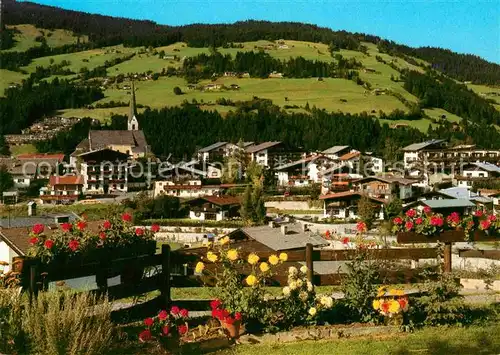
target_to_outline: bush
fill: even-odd
[[[173,91],[175,95],[182,95],[183,93],[181,89],[179,89],[181,88],[177,86],[175,87],[174,87]]]

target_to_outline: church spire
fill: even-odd
[[[129,107],[128,126],[128,130],[139,130],[139,126],[138,121],[135,115],[136,113],[135,104],[136,106],[134,81],[132,81],[131,84],[131,95]]]

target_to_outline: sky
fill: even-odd
[[[414,0],[383,1],[369,0],[296,0],[292,1],[278,0],[174,0],[32,0],[33,2],[86,12],[138,19],[148,19],[161,24],[180,25],[195,23],[229,23],[250,19],[276,21],[293,21],[309,23],[338,30],[343,30],[372,34],[404,44],[412,46],[432,46],[448,48],[459,53],[472,53],[493,62],[500,63],[500,0],[456,0],[452,1]]]

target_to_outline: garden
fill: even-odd
[[[63,223],[58,230],[49,232],[42,224],[34,226],[28,237],[31,245],[27,256],[2,277],[0,293],[0,353],[7,354],[195,354],[216,352],[222,354],[247,354],[265,351],[279,354],[412,353],[500,353],[498,304],[466,302],[455,274],[446,268],[446,243],[452,238],[494,240],[499,237],[500,224],[498,216],[481,213],[462,218],[457,214],[444,217],[429,210],[419,212],[411,210],[393,220],[395,231],[402,240],[427,239],[430,243],[448,233],[456,233],[434,248],[399,249],[403,257],[367,238],[364,222],[357,223],[357,236],[346,241],[342,250],[314,250],[310,244],[302,250],[280,251],[248,251],[243,242],[223,237],[202,248],[171,251],[166,244],[160,254],[155,254],[153,239],[160,226],[155,224],[148,228],[133,228],[132,215],[125,213],[102,223],[97,230],[90,230],[83,219],[74,224]],[[436,259],[414,274],[409,282],[394,277],[394,270],[404,268],[403,258],[414,257],[418,254]],[[94,291],[80,292],[56,287],[60,279],[95,274],[98,289]],[[345,260],[345,270],[326,277],[314,273],[314,261]],[[200,299],[175,299],[176,290],[187,290],[197,285],[207,290]],[[109,285],[107,279],[119,274],[123,277],[120,285]],[[177,271],[181,265],[190,271],[182,275]],[[130,299],[131,308],[121,308]]]

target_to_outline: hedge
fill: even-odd
[[[225,228],[239,228],[244,226],[243,221],[216,221],[208,220],[202,221],[187,219],[147,219],[140,222],[143,224],[148,225],[157,224],[163,226],[186,227],[202,227]]]

